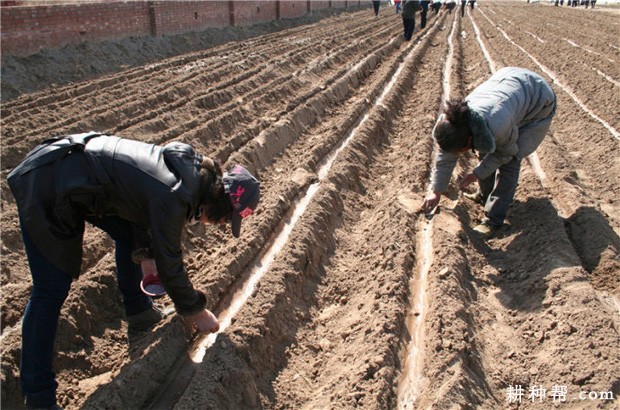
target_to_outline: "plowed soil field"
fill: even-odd
[[[620,43],[618,14],[610,10],[557,7],[551,5],[484,1],[461,18],[460,12],[429,14],[429,24],[404,43],[401,18],[385,7],[375,19],[370,9],[329,17],[319,22],[226,44],[95,79],[22,96],[2,105],[2,408],[21,408],[19,388],[20,320],[32,287],[13,200],[5,176],[35,144],[52,135],[93,130],[160,144],[181,140],[227,164],[243,163],[261,179],[263,197],[258,211],[246,224],[238,241],[225,230],[211,227],[187,227],[185,263],[194,284],[208,293],[208,305],[222,320],[221,332],[208,338],[193,334],[174,313],[150,332],[129,338],[114,274],[113,243],[94,227],[86,230],[83,276],[75,281],[60,320],[55,367],[59,384],[59,405],[68,408],[288,409],[351,408],[617,408],[620,391]],[[523,164],[519,189],[504,229],[487,241],[472,231],[483,210],[454,190],[432,216],[418,211],[427,188],[435,148],[430,134],[443,98],[468,93],[502,66],[521,66],[542,74],[558,95],[558,112],[542,147]],[[460,161],[454,179],[476,165],[472,153]],[[156,301],[170,311],[169,299]]]

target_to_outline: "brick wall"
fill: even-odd
[[[291,18],[303,16],[309,12],[310,2],[308,1],[279,1],[280,11],[279,18]]]
[[[234,26],[245,26],[262,22],[272,21],[277,19],[276,10],[277,12],[277,1],[234,1]]]
[[[30,55],[43,48],[54,48],[86,41],[117,39],[132,36],[162,35],[204,30],[209,27],[242,26],[284,18],[298,17],[314,10],[329,8],[341,9],[353,5],[357,6],[367,2],[360,0],[318,0],[306,1],[300,0],[232,1],[159,1],[91,1],[78,4],[65,2],[49,5],[37,5],[33,2],[19,1],[1,1],[0,6],[0,45],[3,55]]]
[[[128,2],[126,3],[114,3],[114,8],[102,3],[74,5],[21,6],[0,8],[1,29],[0,40],[3,54],[27,55],[42,48],[52,48],[67,44],[73,44],[89,40],[120,38],[130,35],[146,35],[150,34],[148,15],[146,8],[147,2]]]
[[[208,27],[222,27],[230,25],[230,5],[228,1],[161,1],[151,3],[154,15],[154,35],[165,34],[176,34],[191,31],[198,31]]]
[[[327,0],[314,0],[310,1],[310,6],[311,10],[320,10],[328,8],[332,7],[331,6],[331,1]],[[361,3],[361,0],[358,2]],[[352,2],[355,3],[359,3],[357,2]]]
[[[337,9],[342,9],[346,8],[349,4],[354,3],[356,3],[354,1],[338,0],[334,0],[330,2],[330,7]]]

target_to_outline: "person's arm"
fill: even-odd
[[[175,193],[151,200],[150,209],[150,215],[152,239],[152,248],[157,268],[162,284],[175,305],[176,312],[194,324],[201,333],[215,332],[219,331],[219,322],[213,313],[206,309],[206,294],[194,288],[183,265],[181,245],[181,237],[186,220],[187,204]]]
[[[186,221],[187,203],[173,193],[161,197],[152,199],[150,203],[150,222],[152,241],[151,247],[161,281],[168,294],[174,303],[177,313],[183,316],[190,316],[198,313],[205,308],[206,300],[204,293],[195,290],[183,265],[181,242],[181,236]]]
[[[453,153],[445,151],[440,148],[438,148],[434,163],[434,167],[431,175],[430,190],[433,192],[443,193],[447,192],[450,179],[459,157],[459,153]]]
[[[447,192],[450,179],[457,162],[459,154],[444,151],[439,148],[434,163],[434,167],[431,176],[431,180],[429,192],[426,196],[422,205],[423,211],[427,213],[432,211],[438,204],[443,193]]]
[[[517,126],[514,124],[505,137],[496,138],[496,148],[494,152],[487,154],[479,164],[474,168],[473,173],[480,180],[485,179],[492,175],[499,167],[511,161],[519,151],[518,144],[517,145],[519,133]],[[495,135],[499,135],[499,133],[494,133]]]

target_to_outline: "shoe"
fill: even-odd
[[[463,193],[463,196],[468,199],[471,200],[476,203],[482,205],[484,205],[484,199],[482,193],[478,191],[474,192],[476,193]]]
[[[489,237],[501,227],[492,224],[487,220],[483,220],[482,222],[473,228],[473,232],[474,231],[480,234],[485,237]]]
[[[161,321],[165,316],[163,312],[158,309],[154,307],[150,307],[150,308],[140,313],[133,315],[127,316],[128,328],[130,333],[146,330],[150,328]]]

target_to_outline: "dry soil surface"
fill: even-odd
[[[376,19],[369,10],[341,14],[314,23],[163,60],[89,81],[20,96],[2,106],[2,406],[19,407],[20,320],[31,286],[12,195],[7,188],[6,175],[34,145],[50,135],[95,130],[159,144],[182,140],[229,165],[241,162],[261,178],[263,196],[258,212],[244,226],[242,237],[236,241],[225,229],[187,227],[185,262],[193,283],[207,293],[210,306],[223,321],[223,331],[208,339],[193,334],[174,313],[149,333],[129,337],[115,281],[112,240],[93,228],[86,231],[83,275],[76,281],[62,311],[56,348],[59,405],[68,408],[275,408],[526,408],[617,408],[620,385],[620,102],[619,15],[605,11],[534,4],[485,1],[462,17],[456,12],[431,15],[426,29],[417,28],[412,42],[402,42],[402,20],[386,7]],[[442,98],[468,93],[502,66],[522,66],[540,73],[551,83],[558,97],[558,111],[547,137],[535,155],[523,163],[519,189],[505,228],[486,241],[471,229],[482,216],[482,208],[453,191],[432,217],[419,212],[430,174],[435,149],[430,136]],[[460,162],[454,179],[476,165],[472,153]],[[242,304],[229,310],[230,298],[240,290]],[[165,298],[157,301],[167,308],[171,302]]]

